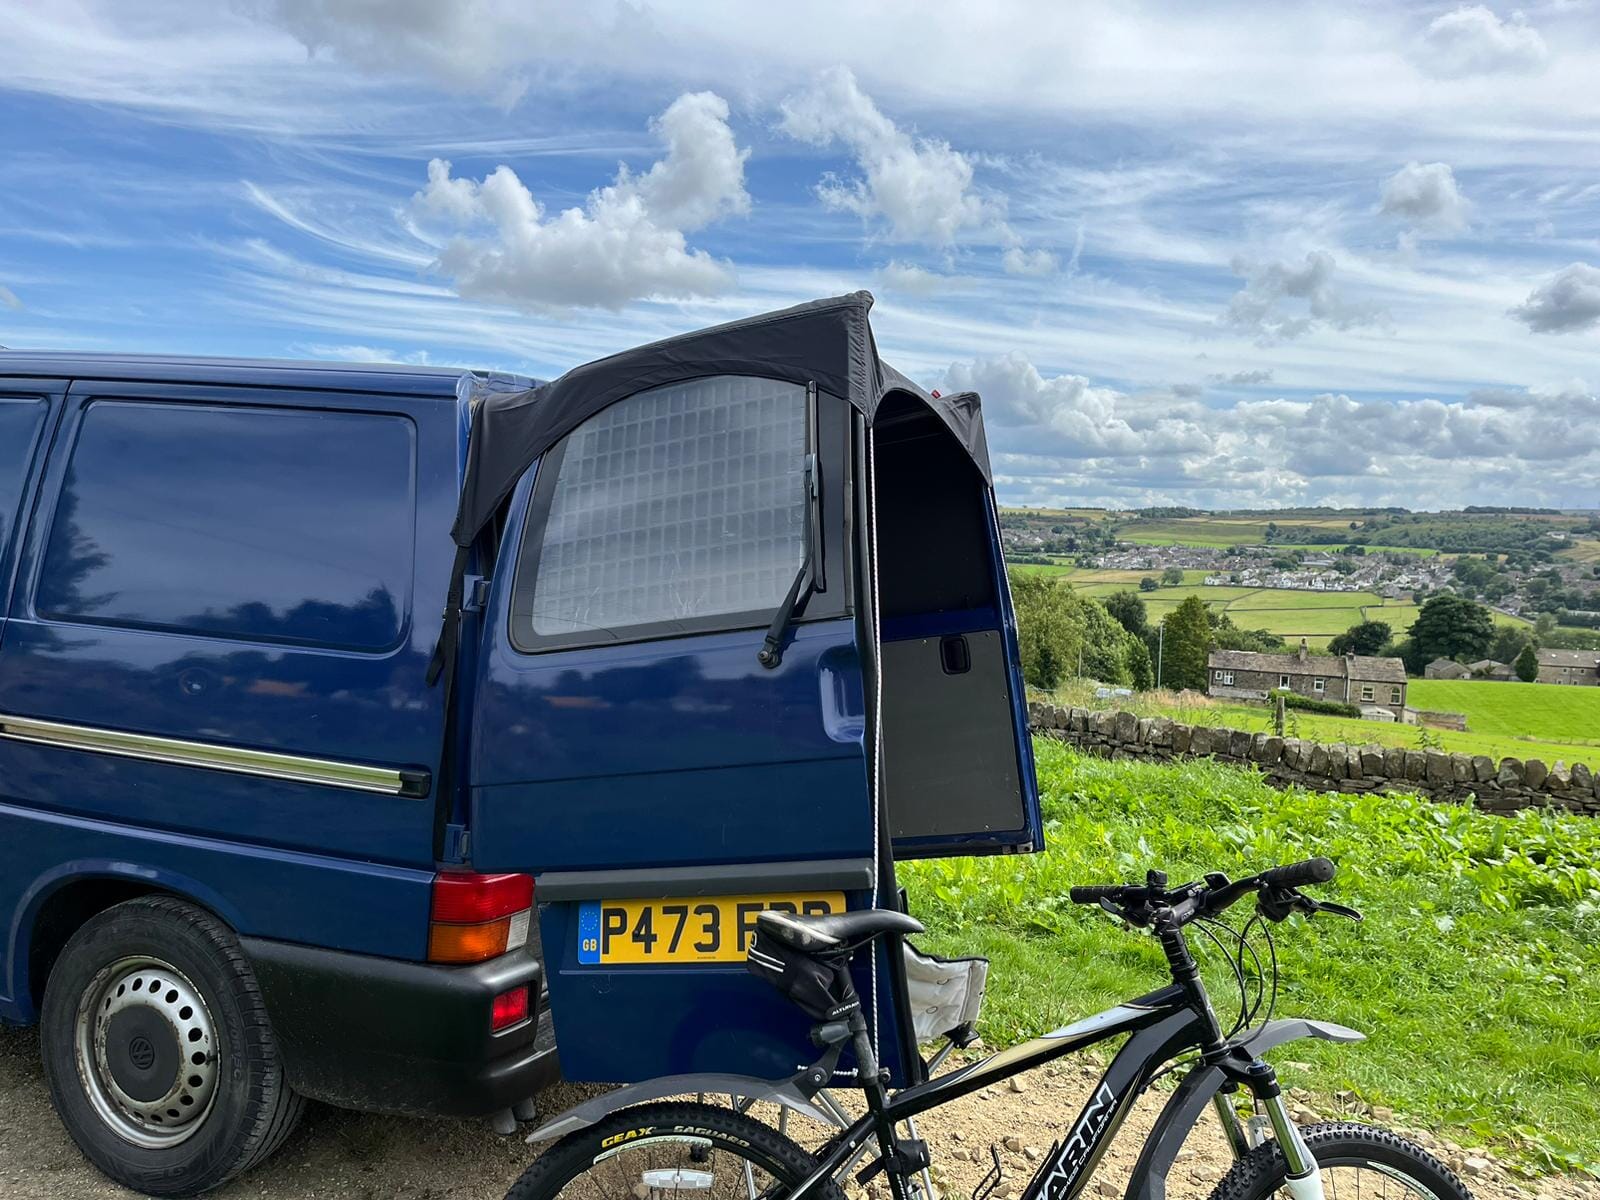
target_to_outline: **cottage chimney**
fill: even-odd
[[[1302,637],[1298,648],[1297,655],[1298,660],[1303,663],[1307,660],[1308,655],[1308,651],[1306,639]]]

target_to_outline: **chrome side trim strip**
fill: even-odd
[[[427,795],[431,781],[428,771],[382,767],[76,725],[0,714],[0,738],[43,746],[100,753],[120,757],[411,798],[421,798]]]

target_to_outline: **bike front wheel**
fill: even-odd
[[[560,1140],[531,1165],[512,1187],[505,1200],[759,1200],[783,1195],[808,1177],[818,1164],[801,1146],[769,1127],[732,1109],[693,1103],[661,1103],[627,1108]],[[817,1200],[845,1200],[842,1192],[832,1180],[825,1180],[813,1194]]]
[[[1319,1165],[1325,1200],[1472,1200],[1471,1193],[1447,1165],[1412,1142],[1387,1131],[1352,1123],[1330,1123],[1306,1127],[1301,1133]],[[1285,1187],[1287,1170],[1277,1142],[1267,1142],[1236,1163],[1212,1193],[1211,1200],[1265,1200],[1278,1194]]]

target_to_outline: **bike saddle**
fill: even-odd
[[[758,931],[794,950],[813,953],[853,948],[883,933],[914,934],[924,932],[924,926],[912,917],[897,911],[881,909],[868,909],[837,914],[802,916],[778,910],[762,911],[757,917]]]

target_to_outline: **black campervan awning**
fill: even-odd
[[[845,398],[871,422],[884,398],[901,392],[931,407],[964,447],[988,483],[992,479],[978,395],[969,392],[935,398],[879,359],[868,318],[873,298],[863,290],[721,325],[636,348],[577,367],[551,382],[523,390],[487,389],[473,416],[465,477],[452,536],[460,548],[470,545],[533,462],[592,415],[640,391],[712,375],[755,375],[802,384],[815,382],[820,390]]]

